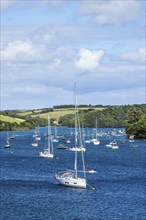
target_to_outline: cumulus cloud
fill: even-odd
[[[128,52],[121,55],[123,56],[121,56],[123,60],[131,61],[136,62],[142,62],[146,61],[146,48],[139,48],[138,50],[133,52]]]
[[[104,51],[100,50],[98,51],[94,51],[82,48],[82,49],[79,50],[78,55],[79,59],[75,62],[76,67],[82,70],[87,70],[89,71],[94,69],[98,67],[99,65],[99,63],[104,54]]]
[[[85,2],[83,1],[80,8],[80,15],[93,15],[93,17],[94,21],[100,24],[106,24],[113,23],[115,24],[128,21],[133,21],[131,20],[135,19],[138,14],[140,7],[139,3],[136,1],[135,0],[127,1],[115,0],[117,1],[110,0],[108,1]]]
[[[17,41],[9,42],[2,50],[1,55],[1,59],[7,61],[23,61],[21,62],[36,60],[40,60],[42,58],[41,55],[41,48],[35,45],[30,41],[19,41],[15,40]]]

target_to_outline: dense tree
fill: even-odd
[[[135,111],[130,114],[129,119],[127,122],[126,127],[126,132],[128,136],[133,135],[134,135],[134,138],[137,138],[146,139],[146,114],[145,114],[141,112],[135,112]]]

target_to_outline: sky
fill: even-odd
[[[78,104],[104,105],[117,105],[142,104],[146,102],[145,95],[145,88],[146,78],[145,74],[146,60],[145,50],[146,48],[146,28],[145,24],[146,10],[145,0],[30,0],[0,0],[1,12],[1,44],[0,48],[1,52],[1,110],[49,108],[58,105],[74,104],[73,90],[75,81],[77,86]]]

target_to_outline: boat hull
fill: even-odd
[[[38,147],[38,144],[32,144],[33,147]]]
[[[91,143],[91,141],[89,140],[85,140],[85,143]]]
[[[55,156],[52,154],[48,153],[40,152],[39,156],[40,154],[40,157],[50,158],[53,158]]]
[[[92,141],[94,145],[99,145],[100,143],[101,142],[97,139],[93,139],[90,141]]]
[[[119,146],[112,146],[112,149],[119,149]]]
[[[94,141],[94,143],[93,141],[94,145],[99,145],[101,143],[98,141]]]
[[[58,182],[60,184],[64,186],[70,187],[77,188],[85,189],[86,187],[86,179],[82,178],[72,178],[74,177],[70,178],[71,177],[67,178],[69,177],[61,178],[57,176],[55,176],[55,178]]]
[[[6,148],[10,148],[10,144],[6,144],[5,147]]]
[[[72,151],[85,152],[87,150],[83,147],[73,147],[68,150]]]

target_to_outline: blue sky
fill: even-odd
[[[1,0],[1,109],[34,109],[38,108],[51,107],[55,105],[73,104],[73,87],[75,80],[77,83],[77,89],[79,104],[125,105],[130,104],[140,104],[145,103],[145,65],[146,61],[145,50],[145,37],[146,32],[145,27],[145,1],[141,0],[130,0],[126,1],[120,0],[89,0],[68,1],[60,0],[39,0],[35,1],[23,0]]]

